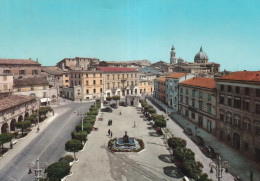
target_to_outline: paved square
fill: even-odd
[[[163,141],[162,137],[151,136],[151,133],[156,132],[147,124],[148,122],[143,119],[141,112],[134,107],[121,107],[120,105],[118,109],[113,109],[113,113],[103,113],[104,121],[96,121],[95,126],[100,129],[97,131],[92,131],[85,146],[84,150],[76,154],[79,161],[72,166],[73,175],[67,178],[67,180],[72,181],[78,180],[95,181],[118,180],[139,181],[154,180],[158,181],[163,180],[183,180],[180,178],[176,179],[168,176],[163,172],[170,167],[175,167],[174,163],[167,163],[167,157],[169,153]],[[112,153],[107,150],[107,144],[110,138],[108,135],[108,128],[112,131],[113,137],[122,137],[127,130],[129,136],[143,139],[145,146],[145,150],[139,153]],[[108,126],[108,120],[110,119],[114,120],[112,126]],[[122,115],[118,115],[121,110]],[[133,126],[135,121],[136,127]]]

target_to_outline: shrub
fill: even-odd
[[[47,173],[47,177],[53,179],[61,179],[66,176],[70,173],[70,168],[71,168],[69,164],[65,162],[56,162],[54,163],[49,166],[48,166],[46,171]]]
[[[156,113],[156,110],[153,108],[149,108],[148,111],[151,115],[152,114]]]
[[[175,149],[178,147],[185,147],[186,145],[186,140],[176,137],[172,138],[169,138],[168,140],[168,144],[170,148]]]
[[[11,141],[13,137],[13,134],[11,133],[4,133],[0,134],[0,143],[3,151],[3,144]]]
[[[83,131],[87,131],[87,133],[90,133],[92,130],[93,124],[92,124],[88,122],[86,123],[84,123],[83,126]],[[76,132],[82,131],[82,124],[81,123],[77,125],[76,128]]]
[[[199,177],[201,175],[203,166],[198,162],[197,162],[194,160],[186,160],[183,162],[182,169],[183,173],[189,177],[194,179]]]
[[[90,111],[86,114],[89,115],[98,115],[98,111],[97,110],[95,111]]]
[[[120,100],[120,96],[113,96],[112,99],[116,101],[117,104],[118,100]]]
[[[82,142],[82,141],[86,142],[87,140],[87,135],[88,135],[87,131],[83,131],[82,133],[82,131],[76,132],[75,131],[71,133],[72,139],[76,139]]]
[[[185,147],[177,147],[174,151],[173,149],[173,154],[178,161],[182,162],[186,160],[195,160],[195,155],[193,151]]]
[[[69,155],[65,155],[67,156],[62,157],[57,161],[60,162],[65,162],[69,164],[69,163],[74,161],[74,160],[73,156]]]
[[[80,141],[75,139],[70,139],[72,140],[67,141],[65,145],[65,150],[67,151],[74,152],[72,151],[78,152],[76,151],[82,150],[83,146],[81,142]]]
[[[92,111],[97,111],[99,109],[96,107],[90,107],[89,110]]]
[[[158,120],[158,118],[154,120],[155,125],[158,127],[162,128],[166,127],[166,121],[163,119],[159,118]]]

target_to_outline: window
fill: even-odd
[[[118,87],[120,87],[120,82],[116,82],[118,83]]]
[[[224,104],[224,95],[220,95],[219,99],[219,103],[222,104]]]
[[[232,117],[231,113],[227,113],[226,117],[226,121],[231,124],[232,124]]]
[[[44,85],[43,87],[44,91],[46,89],[46,85]]]
[[[117,74],[119,80],[120,77],[120,74]]]
[[[89,89],[86,89],[86,94],[89,94]]]
[[[188,97],[186,97],[186,105],[188,105]]]
[[[38,70],[32,70],[32,75],[38,75]]]
[[[68,77],[68,74],[65,74],[65,77]]]
[[[86,78],[88,78],[88,74],[86,74]]]
[[[86,81],[86,85],[89,85],[88,81]]]
[[[131,78],[133,78],[133,74],[131,74]]]
[[[4,90],[7,91],[8,87],[8,85],[4,85]]]
[[[235,96],[234,103],[234,108],[242,109],[241,108],[241,102],[240,98],[236,97]]]
[[[228,106],[232,107],[232,98],[230,97],[228,97]]]
[[[199,110],[202,110],[203,108],[203,102],[199,102]]]
[[[127,78],[129,78],[129,74],[127,74]]]
[[[34,90],[34,86],[31,86],[31,90]]]
[[[245,130],[249,132],[251,131],[251,126],[249,121],[244,121],[243,120],[242,125],[243,130]]]
[[[220,113],[220,121],[224,121],[224,114],[222,113]]]
[[[192,112],[191,115],[192,118],[195,119],[195,113]]]
[[[100,77],[102,77],[102,74],[100,72]]]
[[[93,80],[93,85],[96,85],[96,80]]]
[[[255,110],[256,114],[260,114],[260,104],[255,104]]]
[[[182,89],[181,87],[180,92],[183,93],[183,88]]]
[[[240,127],[240,117],[236,115],[235,116],[234,121],[234,125]]]
[[[186,89],[186,95],[188,95],[188,89]]]
[[[180,102],[184,103],[183,102],[183,96],[180,96]]]
[[[256,97],[260,97],[260,89],[256,89]]]
[[[245,95],[249,95],[248,96],[250,95],[250,89],[249,88],[245,88]]]
[[[133,80],[132,82],[131,80],[131,86],[135,85],[134,84]]]
[[[197,91],[193,90],[192,91],[192,97],[195,97],[195,92]]]
[[[135,74],[135,78],[137,78],[137,74]]]
[[[228,86],[228,92],[231,92],[232,91],[232,87],[230,86]]]
[[[26,71],[24,70],[19,70],[19,75],[25,75],[26,73]]]
[[[211,105],[207,105],[207,111],[210,115],[211,113]]]
[[[65,80],[66,83],[70,82],[68,81],[70,80]]]
[[[115,75],[113,73],[112,77],[113,75],[113,80],[115,80]]]
[[[220,85],[221,92],[222,91],[224,91],[224,85]]]
[[[7,76],[3,76],[3,80],[6,81],[7,80]]]
[[[47,97],[46,96],[46,92],[43,92],[43,98]]]
[[[102,93],[102,88],[100,88],[100,93]]]
[[[235,90],[237,95],[238,94],[240,93],[240,87],[236,87]]]
[[[93,89],[93,92],[96,93],[96,89]]]
[[[3,73],[8,74],[12,73],[11,72],[11,70],[4,70]]]
[[[244,150],[248,150],[249,147],[247,142],[244,142]]]
[[[129,86],[129,81],[127,81],[127,86]]]
[[[124,78],[125,74],[122,74],[124,80]]]
[[[195,100],[192,100],[192,107],[195,107]]]
[[[94,72],[93,76],[95,79],[96,76]]]
[[[137,85],[137,81],[135,81],[135,85]]]
[[[110,86],[110,83],[107,83],[107,87],[109,90]]]
[[[100,80],[100,85],[102,85],[102,80]]]
[[[250,101],[251,100],[244,100],[243,103],[243,110],[248,111],[249,111],[249,109],[250,103],[249,105]]]
[[[202,99],[203,95],[203,93],[201,92],[199,92],[199,98]]]
[[[256,126],[255,129],[255,133],[256,135],[260,135],[260,127],[258,126]]]
[[[212,95],[208,94],[208,101],[211,101],[211,96]]]
[[[114,89],[115,87],[115,82],[112,82],[113,86]]]
[[[107,75],[107,79],[109,80],[109,75]]]

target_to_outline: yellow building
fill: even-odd
[[[63,82],[63,87],[69,87],[70,85],[69,76],[69,72],[64,72],[63,75],[63,80],[62,78]]]
[[[146,80],[141,80],[139,83],[139,94],[141,95],[145,95],[149,94],[147,95],[152,95],[154,90],[154,85],[152,81]]]

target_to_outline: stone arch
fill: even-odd
[[[4,123],[1,128],[1,133],[7,133],[8,131],[8,124],[6,123]]]
[[[15,127],[16,121],[15,119],[12,119],[10,123],[10,131],[15,131]]]
[[[236,131],[233,135],[233,146],[236,150],[240,150],[240,144],[241,140],[240,136]]]
[[[18,122],[24,121],[23,120],[23,116],[21,114],[18,118]]]
[[[28,118],[29,117],[29,113],[27,111],[24,116],[24,118]]]

